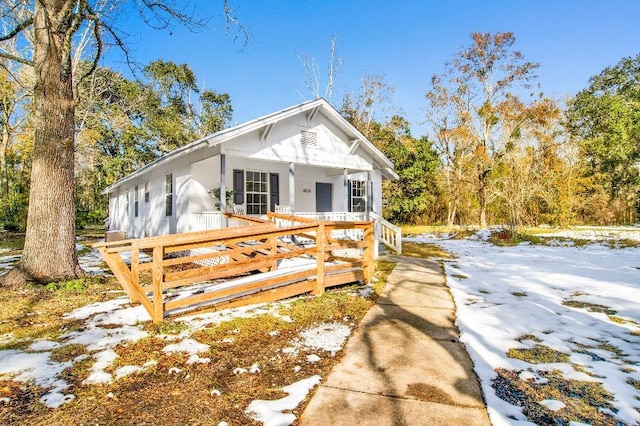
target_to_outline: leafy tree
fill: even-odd
[[[399,180],[383,182],[383,198],[386,202],[382,211],[389,220],[405,223],[417,223],[427,218],[434,219],[439,188],[437,182],[437,176],[441,163],[431,143],[425,138],[419,140],[412,137],[409,128],[409,123],[399,115],[394,115],[383,123],[379,122],[377,117],[390,99],[393,89],[384,82],[382,76],[365,75],[362,81],[361,93],[353,97],[346,95],[341,108],[341,114],[392,161],[399,176]]]
[[[391,220],[401,223],[418,223],[437,220],[438,211],[437,204],[439,192],[439,187],[437,183],[437,176],[441,168],[441,162],[431,142],[426,138],[416,139],[411,136],[407,121],[400,117],[394,116],[387,125],[380,130],[389,135],[389,139],[385,145],[385,154],[394,163],[399,179],[394,181],[385,181],[383,188],[384,192],[383,196],[386,201],[384,208],[386,216]]]
[[[638,164],[640,160],[640,54],[634,57],[625,58],[613,67],[608,67],[598,75],[591,77],[588,87],[580,92],[570,104],[568,115],[571,133],[578,138],[582,153],[586,158],[590,176],[601,182],[609,195],[610,207],[618,200],[627,205],[626,221],[633,220],[628,211],[634,207],[640,179]]]
[[[503,155],[505,147],[519,136],[520,125],[517,121],[526,115],[518,113],[524,106],[514,89],[531,89],[530,83],[535,77],[534,72],[538,64],[524,60],[523,54],[513,48],[515,38],[513,33],[473,33],[471,45],[457,53],[452,61],[446,64],[446,73],[432,77],[432,88],[426,93],[430,108],[427,117],[432,126],[432,138],[448,163],[448,172],[459,180],[453,183],[458,186],[461,171],[472,167],[472,176],[480,212],[480,225],[487,226],[486,212],[492,196],[490,190],[491,176],[494,166],[494,161]],[[449,189],[455,199],[460,195],[453,189]]]
[[[186,64],[177,65],[171,62],[155,61],[145,68],[146,81],[127,80],[119,73],[107,68],[98,67],[92,76],[78,85],[79,104],[76,110],[78,134],[76,152],[78,168],[76,198],[80,225],[88,222],[96,224],[106,217],[106,200],[100,196],[103,189],[117,180],[170,151],[227,126],[231,118],[232,110],[229,95],[208,91],[202,93],[199,107],[191,102],[198,90],[196,76]]]
[[[75,120],[74,71],[73,62],[74,44],[81,33],[92,35],[91,65],[80,80],[94,71],[103,50],[103,44],[107,41],[124,48],[123,38],[114,25],[116,12],[132,4],[146,22],[155,27],[163,28],[176,21],[191,27],[200,27],[204,24],[174,7],[172,1],[133,0],[107,4],[99,0],[17,0],[0,3],[0,14],[9,28],[0,35],[0,58],[32,66],[34,71],[33,104],[34,147],[32,158],[29,204],[24,248],[20,263],[8,274],[2,277],[2,285],[19,285],[28,280],[47,282],[80,276],[84,274],[79,266],[75,246],[74,166]],[[33,44],[32,56],[20,56],[6,49],[6,42],[18,39],[18,44]],[[236,22],[232,16],[225,0],[224,7],[227,22]]]

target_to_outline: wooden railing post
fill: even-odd
[[[364,240],[366,243],[364,251],[364,278],[366,283],[371,283],[373,277],[375,265],[374,261],[375,257],[374,248],[375,241],[374,240],[374,226],[372,222],[365,227],[364,232]]]
[[[163,258],[163,246],[158,245],[153,248],[152,280],[153,298],[153,305],[154,311],[152,316],[154,323],[159,323],[163,321],[164,313],[162,286],[162,282],[163,268],[162,264]]]
[[[131,266],[130,264],[131,272],[131,284],[134,288],[139,289],[140,285],[139,284],[139,248],[132,248],[131,253]],[[140,302],[137,292],[134,291],[130,296],[131,302],[136,303]]]
[[[312,294],[317,295],[324,293],[325,285],[325,260],[326,240],[325,225],[322,223],[320,223],[317,228],[316,235],[316,248],[317,252],[316,254],[317,266],[316,285],[315,289]]]

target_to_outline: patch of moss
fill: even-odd
[[[527,341],[532,341],[537,343],[541,343],[543,341],[540,339],[532,334],[526,334],[517,338],[516,340],[520,342]]]
[[[636,248],[640,247],[640,241],[630,239],[626,238],[621,239],[607,240],[606,242],[609,247],[614,249]]]
[[[609,315],[609,319],[613,322],[619,324],[631,324],[636,326],[640,326],[640,324],[637,322],[633,320],[623,318],[613,315]]]
[[[161,334],[162,335],[176,335],[183,331],[188,329],[189,327],[185,322],[173,320],[174,319],[165,319],[162,323],[154,324],[150,322],[147,322],[142,325],[150,334],[155,335]]]
[[[547,363],[565,363],[569,362],[569,355],[555,350],[547,346],[538,344],[531,348],[511,348],[507,353],[507,357],[517,359],[534,364]]]
[[[566,300],[561,303],[565,306],[573,308],[579,308],[586,309],[591,312],[603,313],[609,315],[609,316],[614,315],[618,312],[613,309],[609,308],[608,306],[586,302],[573,300]]]
[[[86,354],[86,346],[81,344],[68,344],[52,350],[51,352],[50,359],[57,362],[65,362],[74,360],[77,357],[81,355]]]
[[[46,290],[54,291],[73,292],[84,291],[86,288],[86,284],[84,279],[74,279],[72,280],[50,283],[45,286]]]
[[[617,359],[622,359],[627,357],[627,353],[626,355],[622,350],[615,346],[607,342],[603,343],[601,343],[598,347],[599,349],[607,351],[615,355]]]
[[[527,242],[534,245],[546,245],[546,240],[536,235],[531,234],[527,233],[519,233],[518,236],[518,241],[522,243],[523,242]]]

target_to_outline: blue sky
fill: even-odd
[[[315,55],[321,67],[327,63],[331,35],[337,36],[337,52],[344,62],[335,84],[334,104],[339,104],[344,92],[357,93],[363,74],[384,74],[386,83],[395,89],[393,103],[411,123],[415,137],[426,132],[422,123],[426,104],[424,97],[431,74],[444,72],[444,63],[462,48],[469,45],[471,32],[514,32],[517,47],[528,60],[539,62],[538,79],[545,93],[563,99],[586,87],[589,77],[616,63],[622,58],[640,53],[640,0],[555,0],[410,1],[348,0],[339,1],[281,0],[229,0],[237,16],[251,34],[247,45],[241,52],[242,43],[233,43],[234,31],[225,36],[221,0],[195,2],[199,14],[212,17],[208,25],[214,28],[193,33],[181,27],[155,31],[134,20],[126,20],[134,58],[143,63],[160,58],[190,65],[195,72],[202,87],[231,94],[235,122],[240,123],[313,98],[305,85],[304,71],[297,54]]]

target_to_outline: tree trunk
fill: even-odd
[[[479,184],[478,191],[478,199],[480,211],[480,228],[487,228],[486,211],[487,206],[486,193],[486,184],[485,180],[481,177]]]
[[[15,286],[27,280],[31,280],[43,283],[74,278],[84,274],[79,265],[75,245],[74,166],[74,101],[70,55],[64,43],[65,36],[69,30],[69,22],[60,21],[66,0],[44,0],[35,2],[34,32],[34,66],[35,76],[33,121],[35,130],[26,234],[22,258],[16,268],[4,277],[2,284]]]
[[[0,144],[0,193],[3,197],[7,197],[9,192],[8,183],[8,172],[6,162],[6,152],[9,144],[10,136],[9,124],[8,122],[3,126],[2,133],[2,140]]]

